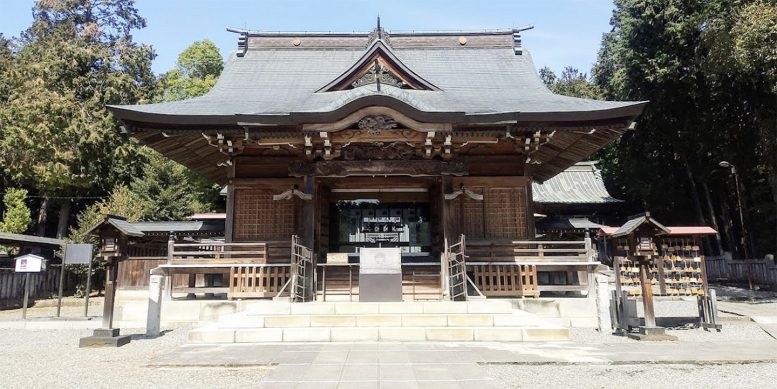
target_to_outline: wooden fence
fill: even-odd
[[[777,287],[777,266],[774,262],[763,259],[753,259],[748,261],[740,260],[734,260],[723,257],[705,257],[707,275],[708,281],[725,281],[746,283],[748,280],[748,267],[753,283],[765,286]]]
[[[11,303],[17,303],[22,300],[24,292],[25,282],[25,273],[16,273],[14,269],[0,268],[0,308]],[[30,298],[49,298],[57,295],[59,286],[60,271],[61,265],[49,265],[48,269],[44,272],[31,274]],[[70,273],[66,273],[64,290],[67,292],[72,292],[79,281],[78,277],[74,274]]]

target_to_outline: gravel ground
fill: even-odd
[[[721,332],[710,331],[706,331],[700,328],[673,328],[667,329],[667,334],[677,336],[680,342],[708,342],[743,341],[773,341],[774,339],[768,334],[755,322],[742,322],[728,322],[724,323]],[[609,333],[600,333],[594,329],[580,328],[570,328],[570,334],[571,340],[580,343],[622,343],[639,342],[622,336],[614,336]]]
[[[508,365],[488,365],[484,366],[489,375],[503,384],[505,388],[669,388],[763,388],[774,387],[774,383],[777,379],[777,364],[713,365],[643,365],[622,365],[614,366],[594,365],[544,366]]]
[[[56,317],[57,298],[52,299],[43,299],[35,301],[34,304],[27,309],[27,316],[32,319],[41,318],[52,318]],[[61,312],[61,318],[71,318],[82,319],[84,311],[84,298],[69,297],[63,297]],[[89,317],[102,317],[102,308],[103,297],[94,296],[90,298],[89,305]],[[0,310],[0,321],[5,321],[22,320],[22,308],[12,309]]]
[[[171,388],[214,387],[236,386],[253,387],[271,370],[267,368],[167,368],[163,369],[145,367],[146,362],[151,358],[170,351],[185,341],[186,329],[174,330],[155,340],[148,340],[136,335],[131,343],[120,348],[89,348],[81,349],[77,347],[79,337],[91,335],[90,331],[76,330],[47,331],[9,330],[0,330],[0,377],[0,387],[8,388]],[[126,334],[140,334],[143,330],[121,330]]]

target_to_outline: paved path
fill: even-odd
[[[383,343],[269,344],[183,345],[173,352],[149,361],[149,367],[260,366],[276,366],[262,382],[263,387],[276,388],[396,388],[476,387],[480,389],[496,388],[501,385],[487,374],[485,365],[494,364],[537,365],[574,364],[620,365],[625,364],[688,364],[777,362],[777,341],[757,342],[677,342],[584,344],[571,342],[505,343]]]

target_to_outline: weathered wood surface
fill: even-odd
[[[591,273],[598,263],[594,259],[594,254],[590,240],[574,241],[532,241],[503,239],[485,240],[467,240],[468,269],[473,275],[473,281],[485,296],[538,296],[541,291],[558,292],[591,290]]]
[[[49,298],[55,296],[58,291],[61,265],[50,265],[46,271],[41,273],[33,273],[30,278],[31,282],[30,293],[30,298]],[[13,303],[20,301],[23,297],[25,286],[25,273],[15,273],[14,269],[0,269],[0,309],[6,304],[2,302]],[[78,276],[70,272],[66,272],[65,279],[64,289],[67,294],[72,293],[79,281]]]
[[[247,265],[243,266],[234,266],[230,267],[229,276],[228,299],[239,298],[254,298],[273,297],[279,294],[291,277],[291,267],[288,265]]]
[[[747,267],[749,266],[750,274],[754,283],[761,285],[777,286],[777,266],[774,262],[763,259],[753,259],[748,261],[740,260],[733,260],[721,257],[705,257],[705,263],[708,280],[713,281],[747,282]]]

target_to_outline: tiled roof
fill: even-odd
[[[556,204],[595,204],[618,203],[623,201],[611,196],[605,187],[600,170],[595,166],[595,162],[580,162],[542,183],[533,183],[532,188],[533,201],[537,203]]]
[[[122,119],[164,123],[179,123],[183,117],[199,118],[198,125],[215,124],[229,118],[233,121],[254,120],[266,123],[294,120],[291,114],[331,112],[364,98],[378,97],[403,103],[411,109],[428,113],[455,113],[465,122],[487,122],[512,120],[537,114],[551,114],[557,117],[572,113],[585,113],[586,118],[595,120],[598,112],[608,118],[633,117],[641,113],[644,102],[601,101],[556,95],[549,90],[540,79],[529,52],[522,49],[519,54],[513,46],[500,44],[439,46],[425,44],[423,33],[405,35],[415,43],[389,46],[392,54],[414,73],[436,86],[440,90],[411,90],[385,85],[378,91],[374,84],[339,91],[317,92],[351,68],[368,49],[363,44],[328,47],[326,42],[340,42],[364,35],[311,38],[302,39],[318,40],[315,46],[278,45],[276,41],[285,37],[259,37],[255,45],[250,40],[244,56],[230,55],[221,76],[213,89],[203,96],[187,100],[144,105],[112,106],[112,110]],[[496,32],[511,41],[513,31]],[[478,34],[468,33],[474,43]],[[276,39],[268,46],[261,43]]]
[[[606,226],[593,222],[587,218],[579,217],[552,217],[550,218],[545,218],[536,222],[536,228],[541,231],[555,231],[584,230],[592,230],[599,229]]]

